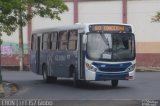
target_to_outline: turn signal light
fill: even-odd
[[[90,64],[87,63],[85,64],[88,69],[88,70],[96,72],[97,70],[97,68]]]
[[[128,79],[127,80],[133,79],[133,76],[128,76],[124,78]]]

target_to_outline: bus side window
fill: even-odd
[[[77,48],[77,36],[78,38],[77,34],[78,36],[78,31],[76,30],[71,30],[73,31],[69,31],[69,38],[68,49],[71,50],[76,50]]]
[[[61,31],[59,34],[59,50],[66,50],[67,49],[68,39],[67,40],[68,32],[66,31]]]
[[[55,32],[54,31],[51,35],[51,48],[52,50],[56,50],[57,48],[57,33]]]
[[[33,34],[31,40],[31,50],[34,51],[36,50],[36,36],[37,35]]]
[[[45,33],[43,34],[42,45],[42,50],[47,50],[49,47],[48,48],[49,44],[48,40],[49,38],[48,39],[49,35],[48,37],[49,33]]]

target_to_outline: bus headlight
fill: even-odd
[[[87,63],[85,64],[88,70],[95,72],[97,71],[97,68],[90,64]]]
[[[132,65],[125,70],[128,72],[133,71],[135,68],[135,64]]]

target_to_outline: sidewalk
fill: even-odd
[[[4,89],[4,93],[0,93],[0,100],[2,98],[6,98],[14,94],[18,91],[18,86],[16,84],[5,81],[3,81],[3,85],[2,83]]]
[[[136,72],[160,72],[160,67],[136,67]]]

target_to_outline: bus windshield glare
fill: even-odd
[[[112,61],[126,61],[133,60],[135,57],[135,50],[134,43],[135,43],[134,39],[134,35],[130,33],[97,33],[90,33],[88,34],[87,43],[87,57],[92,60],[103,61],[103,60]]]

